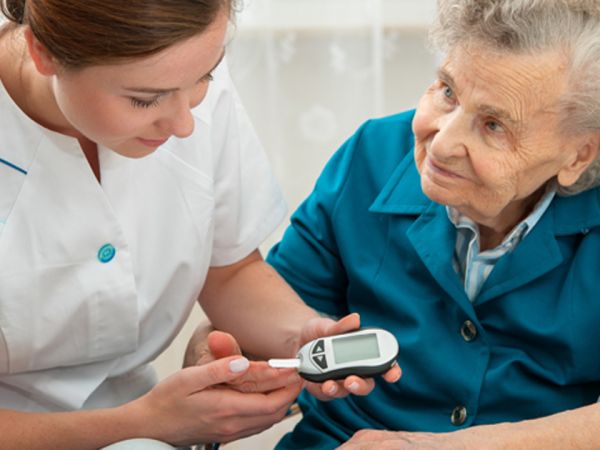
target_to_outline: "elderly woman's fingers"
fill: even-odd
[[[301,339],[302,343],[325,336],[335,335],[355,330],[360,327],[360,316],[356,313],[352,313],[336,321],[329,318],[320,317],[309,320],[302,331]]]
[[[231,334],[224,332],[214,330],[208,336],[208,346],[213,356],[217,359],[234,355],[241,355],[241,350],[239,345],[235,339]]]
[[[394,363],[394,364],[388,371],[383,374],[383,378],[388,382],[390,383],[394,383],[398,381],[401,377],[402,375],[402,371],[400,367],[397,363]]]
[[[355,395],[360,395],[362,396],[367,395],[375,388],[375,381],[371,378],[364,379],[354,375],[352,375],[343,380],[343,386],[345,390]]]

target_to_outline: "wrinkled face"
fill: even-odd
[[[415,158],[424,193],[439,204],[452,205],[478,223],[493,227],[514,225],[523,218],[536,194],[548,180],[558,175],[559,182],[570,185],[580,176],[569,171],[582,141],[561,134],[557,101],[566,88],[565,64],[557,52],[532,56],[493,53],[481,47],[467,49],[459,47],[452,52],[440,68],[437,79],[428,89],[420,101],[413,125],[415,137]]]
[[[211,72],[222,58],[224,39],[228,18],[222,13],[204,33],[176,44],[155,55],[123,64],[88,67],[77,71],[64,71],[53,77],[54,96],[62,113],[75,130],[95,143],[101,144],[124,156],[141,157],[151,153],[171,136],[186,137],[192,133],[195,124],[189,110],[198,105],[205,96],[211,76]]]

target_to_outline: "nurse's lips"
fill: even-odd
[[[168,137],[162,139],[154,140],[139,138],[138,139],[141,143],[149,147],[157,147],[165,143],[168,139]]]

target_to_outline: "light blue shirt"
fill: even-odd
[[[456,245],[453,263],[454,268],[461,277],[465,290],[470,301],[474,302],[484,283],[493,269],[497,261],[504,255],[512,251],[533,228],[547,209],[555,195],[556,191],[556,183],[550,183],[543,197],[539,200],[530,214],[513,228],[499,245],[494,248],[480,252],[480,232],[477,224],[454,208],[447,207],[448,217],[457,229]]]

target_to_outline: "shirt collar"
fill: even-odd
[[[538,201],[529,215],[517,224],[505,237],[500,245],[511,250],[530,232],[548,208],[554,197],[557,191],[555,182],[551,181],[547,186],[544,194]],[[477,236],[479,236],[479,229],[475,222],[468,217],[461,213],[455,208],[447,206],[447,213],[450,220],[457,229],[464,228],[468,228]]]

